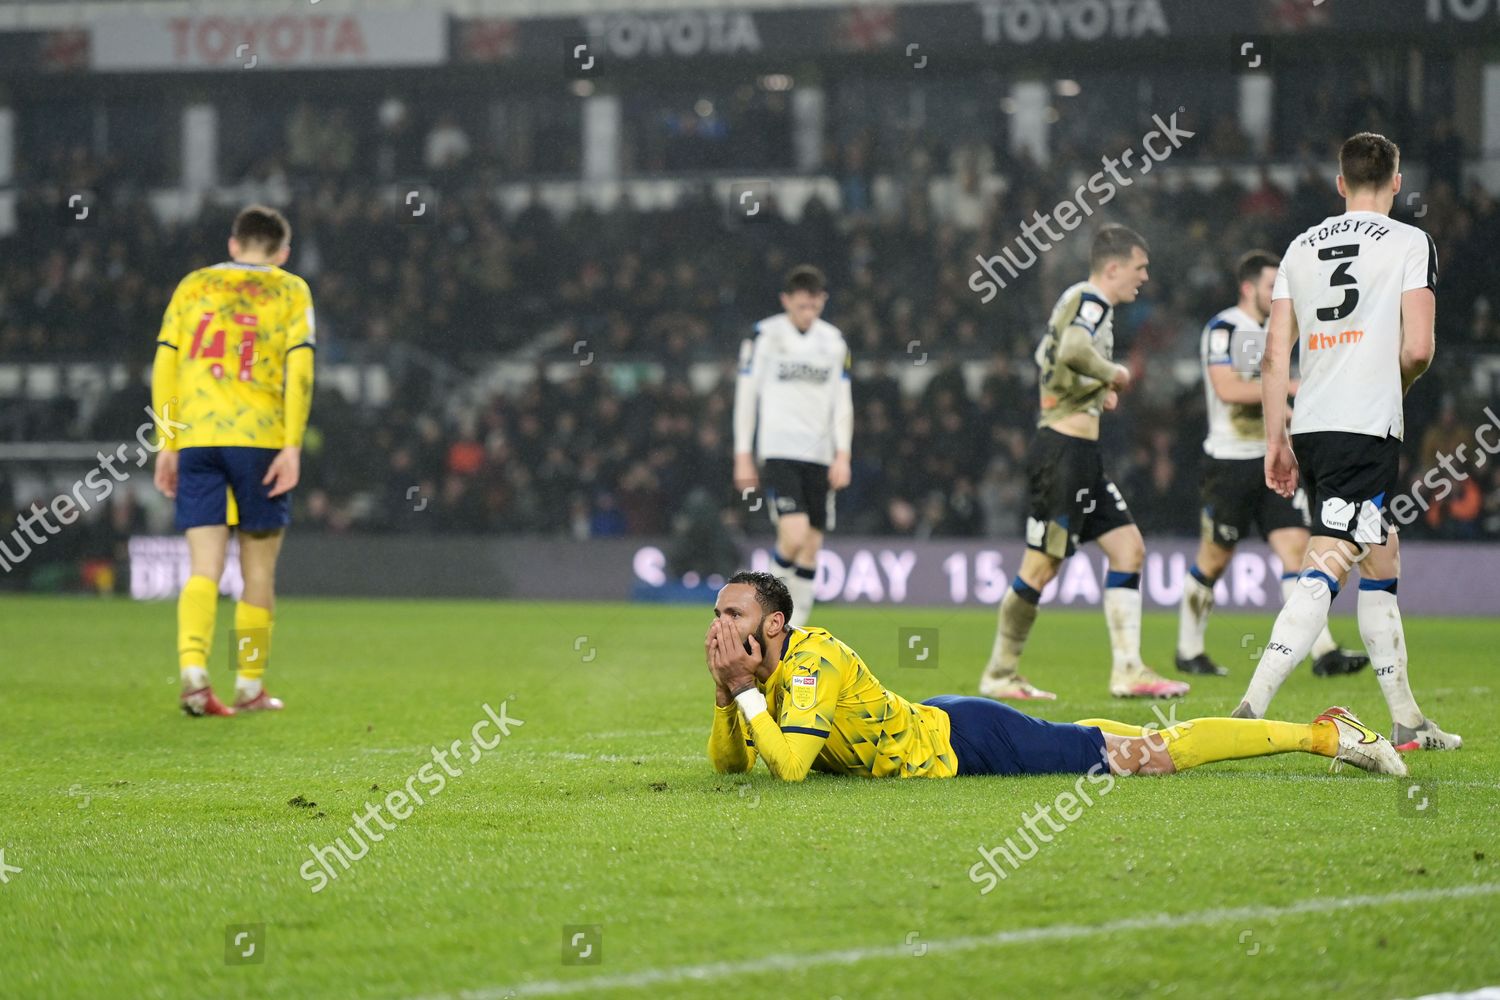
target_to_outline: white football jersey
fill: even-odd
[[[1261,403],[1233,404],[1225,402],[1214,390],[1208,371],[1215,366],[1231,366],[1236,376],[1243,381],[1260,383],[1259,359],[1265,345],[1265,327],[1236,305],[1222,311],[1211,319],[1202,332],[1200,350],[1206,399],[1208,433],[1204,443],[1204,452],[1216,459],[1233,460],[1263,458],[1266,450],[1263,408]]]
[[[1284,256],[1274,286],[1273,299],[1291,298],[1300,333],[1301,386],[1296,397],[1291,429],[1293,434],[1321,431],[1342,431],[1382,437],[1404,435],[1400,361],[1402,293],[1416,289],[1437,287],[1437,257],[1431,238],[1422,230],[1375,212],[1360,211],[1329,217],[1294,240]]]
[[[835,413],[849,377],[850,353],[840,330],[819,318],[805,332],[799,331],[784,312],[767,318],[756,324],[756,336],[743,342],[740,354],[739,392],[754,391],[756,399],[756,454],[759,459],[785,459],[831,465],[836,452]]]

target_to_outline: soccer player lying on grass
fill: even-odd
[[[1208,763],[1298,751],[1334,758],[1373,772],[1406,775],[1406,766],[1391,744],[1340,707],[1330,708],[1309,724],[1209,717],[1180,723],[1158,733],[1100,718],[1067,725],[1040,720],[988,698],[943,695],[914,705],[884,687],[852,649],[820,628],[788,628],[793,603],[784,583],[768,573],[740,572],[720,590],[705,643],[709,671],[716,683],[716,707],[707,753],[717,772],[747,772],[759,756],[779,779],[800,782],[810,770],[867,777],[949,777],[974,774],[1087,773],[1104,765],[1114,774],[1167,774]]]

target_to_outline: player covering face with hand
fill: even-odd
[[[986,698],[941,695],[916,705],[885,688],[853,650],[822,629],[789,627],[793,603],[785,585],[768,573],[741,572],[719,592],[704,649],[717,696],[707,754],[717,772],[747,772],[759,757],[780,780],[802,781],[811,770],[868,777],[933,777],[1062,773],[1167,774],[1212,762],[1298,751],[1339,759],[1375,773],[1406,774],[1404,763],[1387,740],[1367,728],[1344,709],[1331,708],[1309,724],[1216,718],[1190,720],[1153,734],[1126,723],[1095,719],[1069,724],[1046,722]]]

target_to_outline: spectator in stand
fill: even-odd
[[[436,174],[445,174],[460,167],[470,155],[471,145],[469,138],[452,114],[443,114],[426,136],[424,150],[424,162],[428,169]]]
[[[666,533],[694,485],[727,482],[725,392],[689,382],[697,365],[721,366],[769,293],[760,283],[803,258],[819,261],[840,293],[829,302],[829,320],[844,329],[855,358],[855,485],[840,502],[840,523],[868,532],[1017,536],[1019,457],[1036,416],[1036,313],[1056,296],[1084,241],[1071,237],[985,304],[967,283],[975,261],[1009,244],[1023,220],[1073,194],[1072,175],[1098,153],[1064,148],[1047,168],[978,141],[954,149],[860,126],[837,138],[828,162],[840,194],[809,199],[800,218],[729,230],[710,197],[689,192],[676,205],[553,212],[538,191],[503,206],[484,183],[482,143],[447,112],[430,119],[394,96],[367,113],[303,103],[285,121],[286,143],[261,165],[296,192],[289,210],[301,235],[290,268],[308,273],[319,299],[320,348],[353,365],[383,365],[399,405],[347,399],[328,382],[314,408],[305,523],[327,530],[547,532],[570,536]],[[1231,293],[1221,278],[1236,247],[1285,244],[1306,220],[1338,211],[1330,179],[1312,166],[1281,190],[1265,170],[1246,192],[1227,168],[1206,191],[1153,172],[1100,212],[1152,236],[1154,281],[1139,304],[1116,317],[1117,338],[1140,380],[1123,403],[1110,445],[1129,458],[1119,478],[1148,534],[1197,532],[1190,480],[1202,433],[1198,394],[1169,377],[1173,359],[1195,357],[1201,324]],[[0,356],[9,364],[83,360],[142,371],[173,279],[201,262],[192,249],[217,242],[229,221],[210,201],[196,218],[162,222],[109,162],[64,149],[21,174],[14,232],[0,237]],[[1500,350],[1489,271],[1500,221],[1494,199],[1456,174],[1463,150],[1448,121],[1437,123],[1427,152],[1432,179],[1418,204],[1397,204],[1436,240],[1442,272],[1438,367],[1412,393],[1454,392],[1429,427],[1414,401],[1407,434],[1409,467],[1422,474],[1438,442],[1454,444],[1480,411],[1463,396],[1473,372],[1464,352]],[[141,421],[147,393],[132,375],[96,408],[73,400],[8,400],[0,419],[3,439],[126,440]],[[1445,502],[1430,529],[1500,537],[1500,490],[1491,472]],[[432,225],[391,226],[388,183],[430,169],[449,173]],[[82,184],[110,197],[91,229],[61,226],[48,191],[33,181]],[[523,349],[538,363],[521,385],[486,394],[470,376]],[[1308,94],[1309,116],[1324,108],[1330,131],[1345,108],[1331,83]],[[1392,117],[1400,110],[1364,85],[1346,110]],[[1213,131],[1216,150],[1232,159],[1245,142],[1230,122]],[[890,175],[897,196],[876,210],[874,180]],[[0,509],[17,502],[0,483]]]

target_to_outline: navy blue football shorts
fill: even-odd
[[[270,531],[288,526],[290,519],[290,493],[273,498],[267,496],[271,487],[261,483],[279,450],[270,448],[215,446],[182,448],[179,453],[178,487],[175,508],[175,524],[178,531],[201,526],[228,525],[250,532]]]
[[[1099,767],[1105,774],[1109,770],[1103,733],[1096,727],[1045,721],[988,698],[943,695],[928,699],[923,703],[943,710],[951,720],[951,743],[958,760],[958,775],[1015,775],[1065,773],[1087,773]]]

